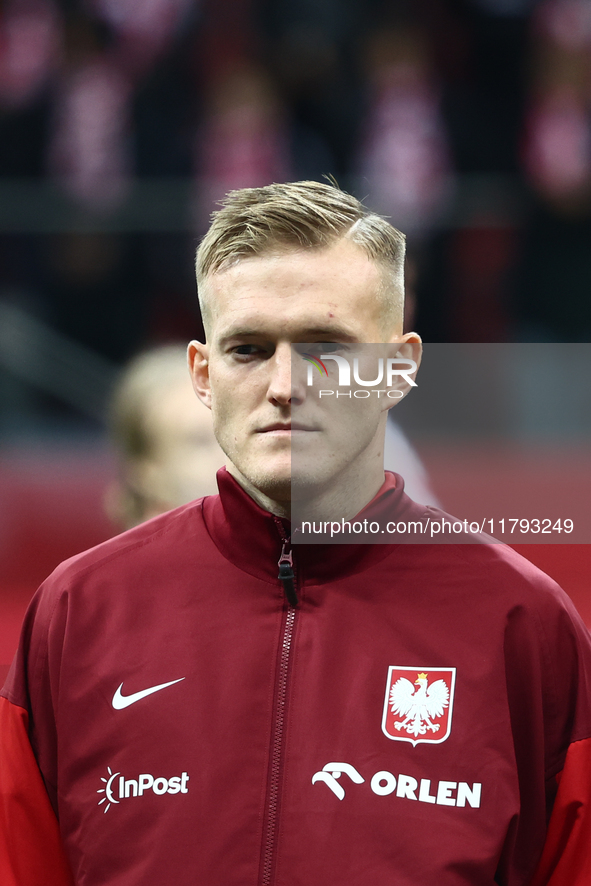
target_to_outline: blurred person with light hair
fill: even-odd
[[[109,422],[112,440],[119,463],[119,480],[108,488],[106,500],[107,512],[115,524],[124,529],[130,528],[150,518],[196,499],[216,492],[215,473],[224,463],[225,457],[214,436],[210,411],[196,401],[187,367],[186,346],[171,344],[146,351],[135,357],[124,369],[115,387],[109,411]]]

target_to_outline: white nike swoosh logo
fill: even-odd
[[[119,686],[114,695],[112,701],[113,708],[117,710],[121,710],[154,693],[184,680],[184,677],[176,680],[157,685],[140,691],[124,697],[121,692],[123,683]]]

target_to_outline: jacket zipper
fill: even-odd
[[[298,606],[298,600],[295,582],[295,574],[290,539],[284,538],[282,550],[278,563],[279,571],[278,579],[282,582],[284,591],[288,604],[294,608]]]
[[[279,570],[279,579],[282,583],[288,606],[283,626],[277,676],[269,781],[265,840],[263,846],[261,886],[271,886],[275,862],[283,755],[285,717],[286,719],[289,669],[297,611],[296,579],[290,542],[286,536],[280,521],[276,520],[282,541],[282,551],[278,562]]]

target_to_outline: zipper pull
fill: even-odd
[[[285,595],[289,605],[295,608],[298,606],[298,599],[295,586],[295,575],[293,565],[293,555],[290,546],[290,540],[284,540],[282,549],[278,564],[279,570],[278,579],[282,582]]]

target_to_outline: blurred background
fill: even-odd
[[[141,350],[202,335],[192,267],[194,250],[217,200],[232,188],[329,175],[408,234],[409,321],[429,343],[545,342],[582,343],[591,341],[591,3],[587,0],[159,0],[3,0],[0,17],[0,667],[11,659],[24,606],[39,582],[60,560],[117,532],[108,490],[122,469],[104,430],[107,405],[122,366]],[[525,496],[564,469],[590,500],[589,389],[585,380],[571,407],[583,422],[548,421],[544,397],[533,419],[523,420],[532,389],[521,384],[509,437],[521,443],[506,450],[512,483],[523,482]],[[433,430],[418,422],[413,438],[442,506],[459,514],[477,475],[495,486],[501,466],[480,460],[473,440],[473,477],[463,448],[454,445],[447,428],[445,459]],[[589,545],[555,545],[528,553],[564,584],[591,625]],[[563,402],[562,389],[545,360],[529,371],[555,379],[551,405]],[[528,432],[548,444],[533,461],[521,444]]]

